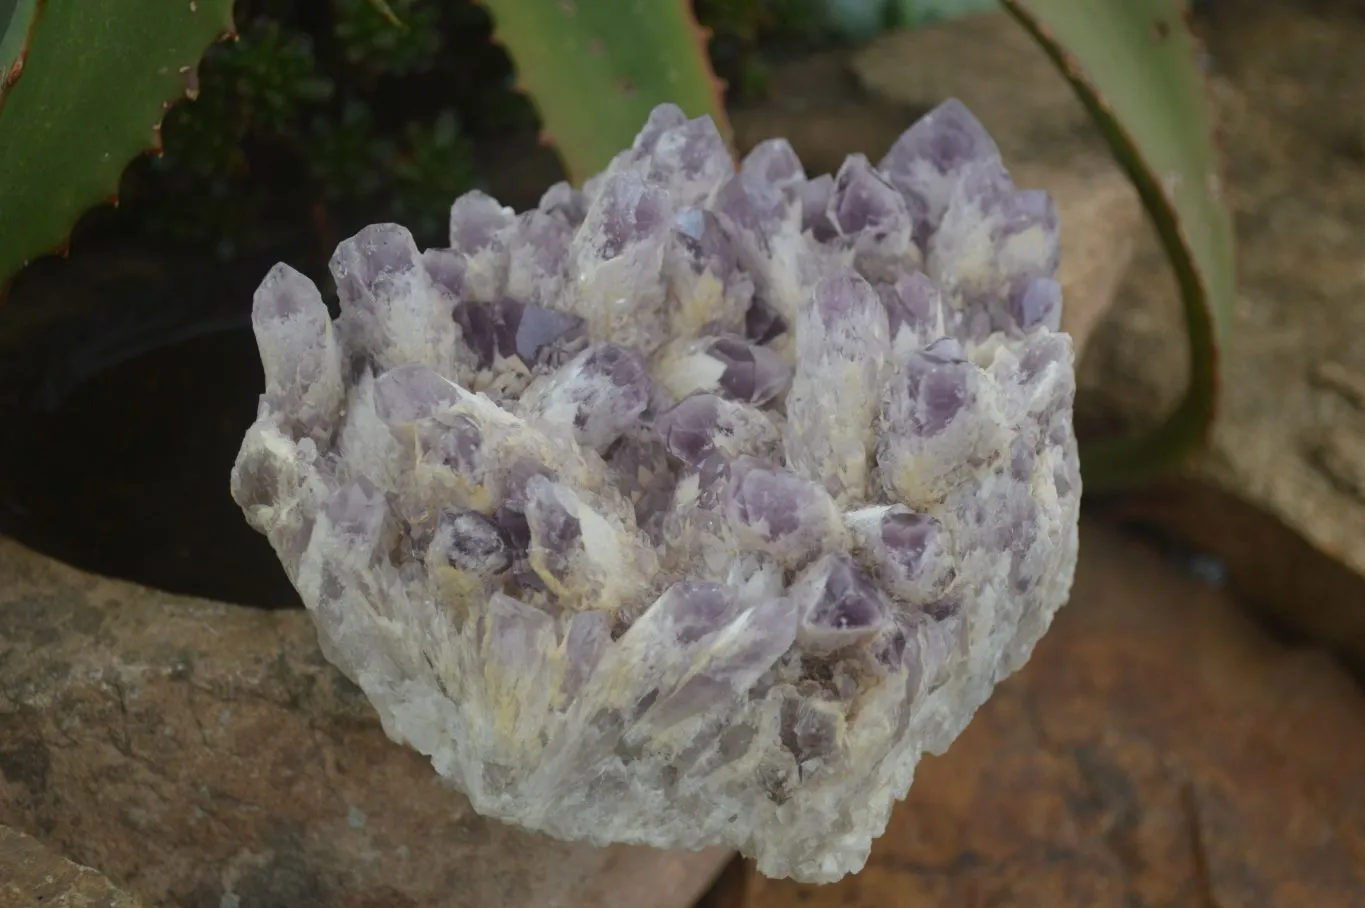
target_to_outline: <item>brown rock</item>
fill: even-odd
[[[141,902],[117,888],[95,870],[74,863],[58,855],[31,837],[0,825],[0,904],[12,908],[27,906],[50,908],[140,908]]]
[[[309,617],[301,611],[265,612],[173,596],[82,574],[0,538],[0,822],[35,835],[68,857],[96,868],[151,903],[203,908],[285,905],[314,908],[539,908],[683,908],[696,898],[727,858],[726,852],[674,853],[627,847],[601,849],[539,837],[477,816],[462,796],[442,784],[423,757],[386,739],[362,694],[322,659]]]
[[[1358,783],[1359,754],[1365,753],[1365,694],[1330,658],[1276,644],[1225,594],[1180,573],[1149,549],[1092,522],[1082,527],[1082,555],[1073,596],[1020,674],[1005,681],[946,755],[924,760],[906,803],[899,806],[863,873],[823,888],[751,876],[737,891],[744,907],[953,908],[968,905],[1007,905],[1011,908],[1128,908],[1135,905],[1199,908],[1260,905],[1297,908],[1358,905],[1365,884],[1365,791]]]
[[[1350,4],[1256,0],[1203,25],[1216,77],[1213,85],[1238,235],[1239,285],[1224,362],[1224,394],[1209,451],[1187,475],[1155,494],[1125,502],[1126,511],[1224,559],[1234,588],[1275,619],[1312,639],[1328,643],[1365,669],[1365,393],[1365,179],[1365,145],[1360,140],[1365,104],[1365,22]],[[1097,331],[1081,375],[1083,409],[1094,421],[1126,427],[1146,425],[1175,404],[1185,384],[1183,334],[1176,286],[1154,236],[1145,236],[1109,320]]]

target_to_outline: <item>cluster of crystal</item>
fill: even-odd
[[[1073,348],[1059,328],[1058,223],[1047,196],[1014,187],[989,136],[961,104],[949,101],[912,126],[877,165],[852,155],[836,175],[809,177],[785,140],[761,143],[736,167],[712,122],[658,107],[634,143],[580,191],[561,183],[522,215],[477,192],[454,202],[448,248],[420,250],[402,226],[374,224],[339,245],[330,264],[341,306],[335,321],[311,280],[280,264],[261,283],[252,311],[267,387],[234,469],[231,490],[253,526],[266,534],[315,620],[326,655],[367,693],[391,737],[418,749],[486,815],[564,838],[691,848],[728,844],[754,857],[764,874],[825,882],[861,868],[923,752],[943,753],[1002,678],[1021,667],[1069,592],[1076,553],[1080,485],[1072,426]]]

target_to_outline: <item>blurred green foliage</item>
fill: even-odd
[[[201,63],[198,99],[173,107],[163,128],[165,155],[130,166],[121,189],[120,228],[161,240],[215,249],[228,258],[254,243],[269,244],[261,223],[320,232],[324,247],[376,219],[392,219],[408,225],[422,241],[436,242],[442,233],[450,202],[461,193],[484,185],[475,154],[478,143],[534,135],[538,127],[533,107],[513,86],[513,67],[502,48],[491,42],[491,23],[485,11],[470,0],[391,0],[386,5],[370,0],[238,0],[239,39],[213,47]],[[695,0],[699,21],[713,32],[709,48],[715,70],[727,82],[730,102],[761,98],[768,85],[767,61],[837,41],[828,17],[828,0]]]

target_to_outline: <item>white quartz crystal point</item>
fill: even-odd
[[[1074,350],[1060,326],[1056,212],[1044,194],[1013,186],[990,136],[962,105],[950,100],[913,125],[876,167],[854,155],[834,174],[808,174],[787,141],[758,144],[736,170],[712,122],[658,106],[634,141],[580,191],[559,183],[521,215],[477,191],[452,205],[449,247],[420,250],[402,226],[375,224],[340,244],[332,260],[342,316],[333,323],[317,287],[283,264],[268,273],[252,305],[266,388],[233,468],[230,491],[251,525],[266,536],[313,618],[325,656],[361,687],[391,737],[418,750],[486,816],[565,839],[671,848],[736,847],[766,875],[823,883],[860,870],[924,753],[944,753],[1003,678],[1024,664],[1068,595],[1075,565],[1081,480],[1073,428]]]
[[[667,340],[668,315],[664,310],[665,293],[662,275],[664,259],[670,234],[673,205],[666,191],[629,171],[607,177],[574,237],[571,264],[575,295],[573,310],[586,319],[590,335],[597,340],[615,340],[649,353]]]
[[[786,453],[793,468],[806,477],[822,483],[841,505],[865,501],[875,439],[873,424],[891,351],[887,311],[870,284],[856,272],[845,270],[828,275],[818,283],[796,323],[796,367],[787,401]]]

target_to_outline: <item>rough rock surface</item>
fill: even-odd
[[[1224,365],[1224,396],[1209,452],[1184,478],[1163,491],[1125,503],[1129,513],[1158,524],[1225,561],[1233,587],[1279,622],[1339,650],[1365,670],[1365,305],[1365,114],[1365,24],[1353,4],[1257,2],[1239,4],[1201,26],[1209,47],[1230,199],[1237,219],[1239,287]],[[1082,408],[1089,420],[1122,427],[1146,424],[1177,400],[1186,373],[1183,350],[1170,339],[1182,336],[1175,284],[1154,237],[1145,236],[1109,319],[1097,332],[1081,370]]]
[[[713,903],[724,908],[957,908],[968,905],[1007,905],[1011,908],[1094,908],[1252,906],[1309,908],[1358,906],[1365,887],[1365,790],[1359,783],[1359,755],[1365,752],[1365,693],[1333,660],[1318,651],[1290,648],[1269,638],[1230,596],[1180,573],[1153,551],[1097,523],[1082,523],[1082,553],[1073,596],[1025,669],[1004,683],[948,753],[923,762],[918,780],[860,875],[822,888],[727,873]]]
[[[313,625],[301,611],[265,612],[173,596],[83,574],[0,539],[0,823],[24,831],[70,859],[96,868],[152,905],[258,908],[277,905],[356,908],[686,908],[726,858],[726,852],[662,852],[640,847],[597,848],[545,839],[480,817],[461,795],[439,782],[424,759],[388,740],[362,694],[321,657]]]
[[[71,862],[47,848],[32,837],[5,826],[0,826],[0,904],[9,908],[141,908],[141,902],[113,885],[97,871]]]
[[[389,734],[426,755],[483,813],[566,839],[689,847],[728,845],[755,856],[765,873],[814,881],[856,872],[923,752],[942,752],[999,680],[1021,666],[1068,593],[1080,491],[1071,421],[1073,346],[1061,326],[1057,213],[1045,192],[1015,186],[989,136],[961,103],[947,101],[910,126],[877,164],[853,154],[831,175],[809,176],[785,139],[760,142],[737,169],[710,118],[689,120],[672,104],[655,108],[633,143],[580,192],[560,183],[520,216],[478,191],[454,201],[449,248],[420,251],[404,227],[377,223],[340,244],[331,261],[342,313],[334,324],[314,283],[282,263],[263,279],[252,310],[267,386],[232,475],[233,498],[272,545],[317,623],[325,652],[376,704]]]

